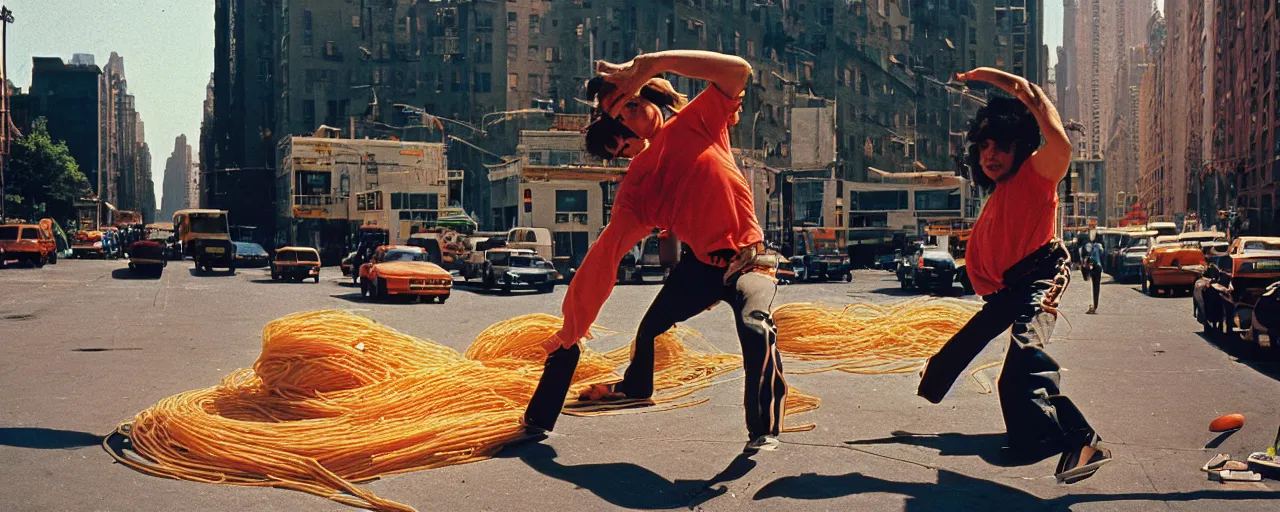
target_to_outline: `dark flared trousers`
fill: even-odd
[[[1016,450],[1038,451],[1046,446],[1065,451],[1093,443],[1096,435],[1076,406],[1059,390],[1060,367],[1045,351],[1045,344],[1051,336],[1056,320],[1056,301],[1070,281],[1069,263],[1065,255],[1044,260],[1028,275],[1013,282],[1000,291],[984,297],[984,307],[927,362],[917,394],[934,403],[939,403],[963,371],[991,340],[1007,329],[1011,329],[1011,338],[997,387],[1009,445]]]
[[[776,329],[771,316],[772,303],[777,291],[775,279],[763,274],[748,272],[734,277],[726,284],[724,278],[726,269],[701,262],[687,252],[672,271],[640,323],[633,347],[632,359],[625,373],[624,380],[615,385],[615,390],[632,398],[649,398],[654,392],[655,339],[678,323],[685,321],[723,301],[730,305],[735,316],[745,372],[744,402],[747,428],[751,438],[780,433],[788,388],[784,378],[781,358],[776,345]],[[563,405],[563,399],[570,384],[562,369],[553,373],[550,368],[559,360],[561,365],[576,364],[578,354],[576,346],[571,349],[561,349],[550,355],[542,381],[526,412],[526,422],[544,428],[550,428]]]

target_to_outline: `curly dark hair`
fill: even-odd
[[[980,146],[983,141],[990,140],[1001,150],[1013,152],[1013,160],[1012,171],[1006,176],[1012,176],[1041,144],[1041,132],[1035,118],[1026,105],[1017,99],[1002,97],[995,97],[976,113],[975,118],[971,121],[967,136],[968,146],[966,164],[968,177],[981,188],[988,191],[993,190],[997,184],[983,172],[981,165],[981,153]]]

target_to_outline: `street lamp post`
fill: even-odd
[[[10,132],[9,92],[7,84],[7,26],[14,21],[13,13],[5,6],[0,6],[0,88],[4,88],[0,93],[0,223],[5,219],[5,198],[4,170],[5,158],[8,154],[10,145],[10,137],[14,134]]]

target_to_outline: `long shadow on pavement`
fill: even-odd
[[[111,275],[113,279],[122,280],[159,280],[162,276],[162,272],[147,270],[137,270],[125,268],[113,269]]]
[[[203,272],[193,268],[188,269],[190,275],[194,277],[204,278],[207,277],[231,277],[236,275],[235,270],[228,271],[215,269],[215,272]]]
[[[1207,342],[1233,358],[1237,362],[1273,379],[1280,380],[1280,361],[1277,361],[1274,349],[1270,354],[1259,348],[1256,344],[1245,342],[1237,335],[1233,335],[1224,339],[1223,335],[1207,334],[1201,331],[1198,335]]]
[[[742,478],[757,464],[743,454],[735,458],[725,470],[708,480],[669,480],[644,467],[629,463],[616,463],[565,465],[555,460],[558,455],[553,447],[540,443],[524,443],[507,447],[497,457],[517,458],[541,474],[573,484],[594,494],[615,507],[648,510],[680,508],[693,508],[729,491],[720,484]]]
[[[805,500],[829,499],[860,494],[885,493],[906,496],[903,510],[910,512],[942,510],[1012,510],[1067,511],[1075,504],[1097,502],[1142,501],[1190,501],[1210,499],[1231,500],[1274,500],[1277,495],[1274,491],[1211,490],[1163,493],[1071,494],[1046,500],[1021,489],[943,469],[939,469],[936,482],[902,482],[882,479],[857,473],[838,475],[823,475],[812,473],[778,478],[763,486],[752,498],[757,501],[772,498],[785,498]],[[1097,477],[1105,477],[1105,466]]]
[[[987,463],[998,467],[1014,467],[1034,464],[1056,454],[1049,454],[1016,459],[1001,453],[1006,441],[1005,434],[1001,433],[968,434],[958,433],[920,434],[901,431],[893,431],[890,437],[847,441],[846,445],[871,445],[900,444],[930,448],[938,451],[940,456],[977,456]]]
[[[103,436],[85,432],[56,429],[32,427],[0,427],[0,446],[9,446],[22,448],[45,449],[70,449],[100,445],[103,440]]]
[[[427,304],[425,300],[420,301],[417,296],[409,295],[398,295],[392,296],[384,300],[363,297],[360,293],[348,293],[346,294],[330,295],[330,297],[343,300],[354,303],[367,304],[404,305]]]

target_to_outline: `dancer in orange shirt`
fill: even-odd
[[[730,153],[728,129],[736,119],[741,96],[751,72],[750,65],[738,57],[711,52],[678,50],[642,55],[622,65],[601,62],[597,68],[602,77],[591,86],[598,99],[600,117],[586,131],[588,150],[604,158],[634,155],[616,195],[611,220],[582,262],[563,302],[564,327],[546,344],[549,353],[546,371],[524,417],[527,426],[550,430],[559,414],[579,352],[578,342],[584,338],[615,285],[617,266],[626,252],[655,228],[673,231],[688,248],[643,318],[635,340],[632,361],[620,383],[592,388],[582,398],[588,400],[646,399],[653,395],[654,338],[722,300],[731,305],[736,319],[746,375],[745,404],[749,439],[744,453],[776,449],[787,392],[771,312],[776,286],[777,256],[766,250],[755,214],[751,190]],[[687,103],[664,79],[652,78],[665,72],[710,82],[708,88]],[[663,107],[674,112],[664,120]]]
[[[1056,477],[1067,484],[1089,477],[1110,458],[1110,451],[1099,446],[1100,439],[1074,404],[1059,390],[1059,365],[1043,350],[1057,319],[1056,303],[1070,281],[1069,256],[1062,242],[1054,238],[1058,183],[1067,174],[1073,149],[1058,114],[1039,87],[1018,76],[989,68],[980,68],[957,76],[957,80],[988,82],[1017,98],[994,98],[978,112],[969,132],[969,173],[976,184],[992,192],[972,230],[966,253],[966,266],[975,291],[984,297],[985,306],[926,363],[917,394],[938,404],[967,365],[1000,333],[1011,328],[1011,339],[998,384],[999,399],[1007,432],[1008,448],[1018,457],[1032,459],[1061,452]]]

